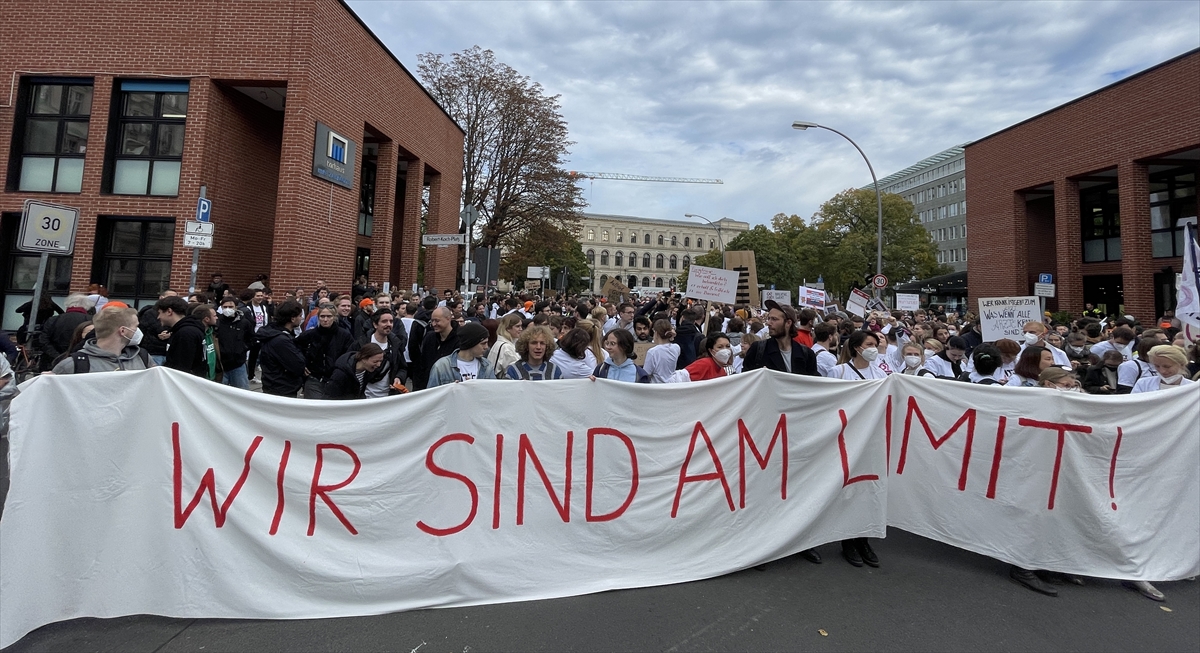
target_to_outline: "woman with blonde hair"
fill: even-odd
[[[604,361],[605,353],[602,342],[602,323],[597,322],[593,319],[585,319],[577,321],[576,328],[581,328],[587,331],[591,341],[588,348],[596,361]]]
[[[522,332],[523,316],[518,312],[513,312],[501,318],[496,328],[496,341],[486,357],[492,364],[492,369],[496,371],[498,378],[504,378],[508,367],[520,359],[515,344]]]
[[[1188,360],[1186,353],[1182,348],[1171,345],[1157,345],[1149,350],[1147,360],[1157,373],[1157,376],[1149,376],[1139,379],[1133,387],[1131,393],[1142,393],[1181,387],[1195,382],[1185,377]]]

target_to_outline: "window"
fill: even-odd
[[[958,227],[953,225],[950,229],[950,239],[957,239],[958,237]]]
[[[965,191],[966,187],[966,177],[963,177],[960,181],[960,186],[959,184],[960,190],[961,190]]]
[[[9,176],[17,179],[16,190],[42,192],[81,193],[84,160],[89,134],[89,122],[93,90],[90,80],[62,80],[46,79],[29,84],[23,119],[14,131],[13,164],[19,166],[19,175]]]
[[[615,254],[615,267],[622,267],[624,264],[624,257],[622,251],[617,251]],[[619,240],[621,232],[617,232]]]
[[[108,290],[112,299],[120,299],[134,307],[139,300],[156,301],[160,292],[169,287],[172,250],[174,244],[175,224],[174,219],[143,220],[127,218],[102,218],[98,224],[92,278],[99,280]]]
[[[1083,242],[1083,262],[1121,261],[1121,249],[1119,203],[1117,183],[1109,183],[1080,190],[1080,213],[1082,222],[1081,235]]]
[[[594,241],[595,237],[595,233],[594,229],[588,229],[587,234],[587,240],[590,241]]]
[[[360,183],[360,204],[358,218],[358,235],[370,237],[373,233],[373,218],[377,170],[375,158],[363,156],[362,161]]]
[[[945,262],[944,259],[944,251],[940,250],[939,249],[937,260],[938,258],[938,263],[941,264]]]
[[[642,259],[642,267],[647,268],[651,268],[651,257],[649,253],[644,253]]]
[[[127,81],[120,84],[120,92],[117,96],[117,117],[115,128],[111,131],[115,139],[111,177],[111,190],[112,194],[171,196],[178,196],[189,88],[188,82],[163,82]]]
[[[1197,216],[1196,183],[1196,174],[1185,167],[1154,174],[1150,176],[1149,190],[1152,248],[1152,257],[1157,258],[1175,257],[1182,256],[1185,243],[1184,229],[1178,226],[1179,220]]]
[[[669,269],[673,270],[678,269],[678,260],[675,255],[671,255],[669,259]]]
[[[967,235],[967,226],[968,225],[965,224],[961,225],[961,237],[965,239]]]
[[[650,278],[648,277],[643,277],[642,280],[642,284],[640,284],[644,287],[649,287],[650,285]]]
[[[40,261],[40,254],[25,252],[17,248],[18,239],[17,234],[20,213],[4,215],[3,226],[4,230],[3,241],[10,243],[7,261],[8,268],[7,285],[4,289],[5,321],[11,323],[3,325],[10,330],[15,330],[20,326],[22,317],[14,311],[16,307],[31,300]],[[46,273],[47,288],[51,295],[60,296],[68,294],[72,269],[73,257],[51,255],[48,259],[48,265]]]
[[[599,289],[603,289],[607,283],[609,279],[608,275],[600,275],[599,282]]]
[[[594,250],[590,249],[586,253],[586,257],[588,265],[591,266],[595,264],[595,254]]]
[[[953,204],[949,205],[949,217],[956,217],[958,214],[958,208],[959,206],[957,202]]]
[[[617,231],[616,234],[616,242],[619,243],[623,242],[623,232]]]
[[[684,240],[684,247],[690,247],[691,243],[690,241],[690,237],[685,237]]]
[[[630,235],[629,241],[631,244],[635,244],[638,242],[636,232],[631,232]]]
[[[677,237],[675,236],[671,236],[670,243],[672,247],[676,247],[677,245]]]
[[[966,207],[967,204],[965,200],[964,200],[960,202],[960,207],[959,211],[961,215],[965,215],[967,210]]]
[[[960,253],[961,251],[961,260],[965,262],[966,260],[967,262],[967,249],[965,248],[961,248]]]
[[[663,269],[664,267],[665,258],[663,254],[658,254],[656,258],[656,268]]]
[[[603,266],[609,266],[609,254],[608,250],[602,250],[600,258],[600,264]]]
[[[657,243],[659,247],[664,246],[665,242],[664,236],[660,234],[657,238]]]
[[[644,244],[646,245],[650,245],[651,243],[651,237],[649,233],[645,233],[644,236]]]
[[[630,252],[628,259],[628,266],[635,268],[638,266],[638,261],[636,252]]]
[[[602,241],[604,242],[608,242],[609,240],[609,231],[607,230],[603,230],[602,233]]]
[[[690,265],[690,261],[691,263],[690,257],[685,255],[683,258],[682,263],[683,267],[686,268]]]
[[[659,288],[665,287],[664,286],[664,279],[661,277],[659,277],[655,279],[655,286]]]
[[[710,238],[709,241],[709,249],[715,249],[716,245],[714,240]]]

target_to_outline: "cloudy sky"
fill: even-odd
[[[776,212],[810,216],[824,200],[844,189],[870,183],[865,164],[850,143],[824,130],[795,131],[789,125],[798,118],[827,125],[848,134],[863,148],[881,178],[942,150],[986,135],[1200,46],[1200,1],[1068,2],[923,2],[904,4],[877,2],[487,2],[350,0],[350,5],[405,65],[415,72],[420,52],[453,53],[476,45],[495,51],[497,58],[559,95],[573,142],[568,169],[664,176],[721,178],[723,186],[601,181],[583,184],[589,212],[681,219],[686,212],[766,224]]]

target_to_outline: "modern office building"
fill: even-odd
[[[464,132],[344,2],[337,0],[135,3],[99,2],[49,3],[9,0],[0,7],[0,32],[7,47],[0,61],[0,77],[10,80],[7,103],[0,105],[0,159],[8,165],[0,200],[0,286],[5,328],[14,328],[13,307],[30,299],[38,258],[17,249],[14,240],[24,201],[32,198],[81,210],[73,256],[53,258],[49,286],[56,298],[98,282],[114,297],[136,305],[155,300],[162,288],[187,290],[193,250],[182,247],[185,221],[193,218],[202,188],[212,202],[213,246],[200,254],[198,287],[206,286],[210,272],[219,271],[234,288],[245,287],[259,274],[269,274],[271,287],[291,289],[322,279],[333,289],[348,291],[356,274],[407,286],[415,281],[424,213],[429,233],[458,233]],[[425,283],[438,287],[454,285],[457,251],[430,247],[425,256]]]
[[[1197,177],[1200,172],[1200,52],[1198,48],[967,145],[965,149],[969,179],[969,297],[1032,295],[1040,274],[1052,275],[1057,296],[1048,301],[1048,308],[1079,314],[1089,302],[1112,314],[1129,314],[1147,324],[1175,304],[1176,276],[1182,270],[1183,220],[1195,220]]]
[[[912,203],[921,222],[938,246],[938,262],[948,265],[956,272],[965,271],[967,267],[966,173],[964,149],[967,143],[950,148],[920,161],[900,171],[878,180],[882,193],[899,194]],[[875,190],[872,184],[862,188],[866,190]]]
[[[731,239],[751,228],[748,223],[725,218],[708,223],[626,216],[584,213],[579,227],[578,238],[592,270],[592,290],[597,293],[611,277],[617,277],[633,290],[675,288],[677,275],[695,258],[712,250],[722,250]]]

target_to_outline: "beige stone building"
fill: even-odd
[[[724,245],[739,234],[750,229],[749,223],[723,218],[713,222],[659,219],[640,217],[585,213],[581,221],[578,236],[592,272],[591,289],[597,293],[611,277],[617,277],[635,291],[653,291],[675,287],[677,277],[693,259],[714,250],[723,250]]]

